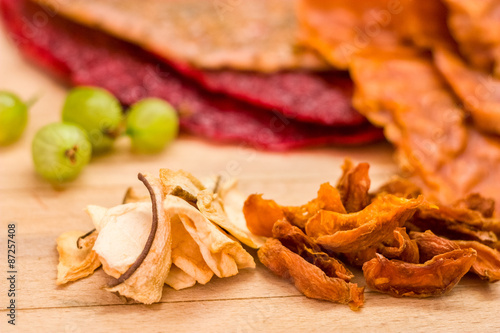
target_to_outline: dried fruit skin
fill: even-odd
[[[452,241],[442,237],[436,236],[432,231],[428,230],[423,233],[419,232],[411,232],[410,235],[411,238],[416,241],[419,250],[420,256],[420,263],[424,263],[429,260],[431,260],[434,256],[446,253],[461,248]]]
[[[342,167],[343,173],[337,185],[338,190],[339,190],[343,205],[348,213],[356,212],[362,210],[370,203],[371,199],[368,193],[371,183],[368,172],[369,172],[369,163],[361,163],[356,166],[348,159],[346,159]]]
[[[500,280],[500,252],[476,241],[454,241],[458,246],[463,249],[471,248],[477,251],[477,257],[471,268],[471,271],[478,275],[481,278],[489,281],[490,282],[496,282]]]
[[[279,240],[286,248],[299,255],[308,262],[318,267],[329,277],[337,277],[349,282],[354,276],[341,262],[325,253],[321,249],[311,238],[306,235],[298,227],[292,226],[287,220],[282,220],[275,223],[273,229],[273,237]]]
[[[59,255],[59,263],[57,267],[57,285],[61,285],[69,282],[78,280],[92,274],[101,264],[97,255],[93,249],[94,244],[97,237],[97,232],[94,232],[81,241],[80,242],[80,248],[77,247],[77,240],[86,232],[76,231],[69,231],[60,235],[57,240],[57,248]]]
[[[145,304],[151,304],[160,300],[162,295],[163,286],[170,270],[171,262],[171,247],[172,239],[170,222],[162,208],[163,194],[162,187],[160,180],[150,175],[143,175],[150,187],[153,206],[154,211],[156,207],[157,226],[153,241],[150,249],[139,267],[134,271],[132,275],[117,285],[106,289],[112,292],[117,292],[121,295],[138,301]],[[155,213],[153,211],[153,218]]]
[[[319,244],[330,251],[343,253],[360,251],[378,243],[390,236],[395,228],[402,227],[407,220],[411,217],[423,201],[422,197],[415,199],[409,199],[399,198],[392,195],[386,195],[375,198],[373,202],[360,212],[348,214],[340,214],[335,212],[321,211],[306,224],[306,234],[311,237]]]
[[[428,297],[441,295],[451,290],[470,269],[476,258],[476,251],[472,249],[465,249],[463,250],[456,250],[436,256],[432,260],[428,261],[423,264],[411,264],[396,260],[389,260],[378,253],[374,259],[367,262],[363,265],[363,270],[364,276],[368,285],[371,289],[398,297],[404,296],[411,297]]]
[[[321,269],[307,262],[302,258],[285,247],[277,239],[268,239],[266,243],[259,249],[258,254],[260,261],[275,274],[283,278],[290,280],[296,287],[300,291],[307,297],[326,300],[343,304],[349,304],[352,310],[356,310],[363,305],[364,297],[363,293],[364,288],[352,283],[348,283],[341,279],[328,277]]]

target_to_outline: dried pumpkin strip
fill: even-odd
[[[484,229],[486,219],[482,216],[480,212],[471,210],[443,205],[439,205],[435,207],[423,206],[419,208],[410,222],[415,226],[423,230],[430,230],[435,233],[442,236],[453,239],[460,239],[475,240],[490,244],[499,240],[494,232]]]
[[[389,260],[378,253],[374,259],[367,262],[363,265],[363,271],[366,282],[371,289],[398,297],[404,296],[409,297],[428,297],[441,295],[451,290],[469,270],[476,259],[476,251],[473,249],[460,249],[436,256],[423,264],[412,264],[397,260]]]
[[[170,222],[162,208],[162,200],[163,196],[162,187],[160,180],[150,175],[143,175],[139,174],[139,178],[147,187],[151,197],[153,213],[153,220],[150,233],[146,242],[144,249],[134,263],[113,283],[106,290],[119,293],[121,295],[135,300],[145,304],[151,304],[160,300],[162,295],[163,286],[170,270],[171,262],[171,249],[172,239]]]
[[[462,199],[461,199],[454,203],[454,207],[461,209],[466,209],[476,211],[480,213],[483,217],[488,218],[493,217],[495,209],[495,202],[493,199],[484,197],[478,193],[473,193]]]
[[[342,279],[347,282],[351,280],[354,276],[340,261],[322,251],[320,247],[309,237],[303,233],[304,232],[297,227],[293,226],[286,220],[282,220],[275,223],[273,229],[273,237],[277,239],[286,247],[293,252],[299,255],[308,262],[318,267],[329,277],[336,277]]]
[[[251,232],[257,235],[268,237],[272,237],[272,228],[275,222],[285,218],[291,223],[300,228],[304,228],[308,220],[320,210],[325,210],[345,213],[345,209],[340,198],[338,190],[329,183],[325,183],[321,185],[316,198],[301,206],[284,206],[278,205],[275,201],[271,200],[263,199],[261,195],[254,194],[249,196],[245,202],[243,210],[248,227]]]
[[[336,187],[339,191],[343,205],[347,213],[357,212],[365,208],[369,204],[371,200],[369,192],[371,182],[369,176],[369,163],[361,163],[356,166],[348,159],[346,159],[342,167],[343,173]]]
[[[375,198],[373,202],[360,212],[348,214],[343,214],[327,211],[321,211],[316,215],[310,219],[306,225],[306,234],[311,237],[319,244],[330,251],[343,253],[356,252],[377,244],[390,236],[395,228],[402,227],[407,220],[411,217],[423,201],[422,197],[415,199],[407,199],[401,198],[391,195],[385,195]]]
[[[57,268],[57,285],[61,285],[73,281],[75,281],[90,275],[101,265],[98,256],[93,249],[94,244],[97,237],[97,232],[94,232],[81,241],[78,247],[78,240],[86,233],[79,231],[70,231],[62,234],[57,238],[57,250],[59,254],[59,262]]]
[[[386,194],[391,194],[396,196],[405,198],[409,199],[412,198],[416,198],[422,194],[422,190],[415,184],[409,180],[398,176],[396,176],[380,187],[375,193],[375,195]]]
[[[260,261],[275,274],[294,283],[295,287],[307,297],[325,300],[343,304],[349,304],[352,310],[356,310],[363,305],[364,300],[363,287],[358,287],[357,284],[348,283],[341,279],[329,277],[319,268],[308,262],[282,245],[278,239],[268,239],[264,245],[259,249],[258,254]]]
[[[452,241],[442,237],[435,235],[432,231],[428,230],[423,233],[421,232],[410,232],[410,236],[417,244],[420,254],[420,264],[432,259],[435,256],[461,248]]]
[[[490,282],[495,282],[500,280],[500,252],[485,245],[475,241],[454,241],[458,246],[463,249],[471,248],[477,251],[477,257],[475,261],[472,266],[471,271],[478,275],[481,278],[489,281]]]
[[[378,248],[379,248],[378,252],[384,256],[391,259],[398,259],[410,263],[419,263],[419,249],[416,242],[410,238],[406,231],[405,227],[397,227],[393,232],[393,236],[383,242]]]

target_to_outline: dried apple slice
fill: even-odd
[[[197,280],[185,272],[174,264],[172,264],[168,275],[165,281],[165,283],[174,289],[179,290],[191,287],[196,284]]]
[[[112,272],[121,274],[117,279],[109,284],[107,290],[146,304],[157,302],[161,299],[163,286],[168,275],[171,263],[171,246],[172,242],[170,220],[166,218],[162,203],[162,193],[160,181],[153,176],[139,174],[139,178],[147,187],[151,197],[151,203],[137,203],[128,205],[149,205],[152,209],[152,218],[146,227],[144,213],[138,214],[132,209],[128,214],[135,215],[134,221],[123,225],[123,229],[129,227],[130,234],[135,236],[134,241],[142,240],[139,247],[143,250],[115,263],[110,259],[115,257],[111,255],[112,251],[117,251],[115,247],[109,244],[117,244],[114,236],[116,231],[110,232],[108,248],[103,244],[100,255],[107,264],[108,268],[115,268],[120,267],[120,271]],[[102,229],[98,238],[102,236],[108,234],[105,230],[111,221]],[[124,262],[129,263],[131,259],[136,260],[124,271],[125,267]],[[103,252],[102,249],[108,249],[108,252]],[[132,239],[128,245],[134,244]],[[146,234],[148,239],[143,241]]]
[[[97,237],[97,233],[94,232],[83,239],[79,242],[81,236],[85,234],[85,232],[77,231],[69,231],[60,235],[57,240],[57,248],[59,255],[59,263],[57,267],[57,285],[61,285],[73,281],[80,279],[92,274],[101,264],[97,255],[93,249],[94,243]]]
[[[198,210],[181,198],[167,194],[164,201],[163,206],[168,219],[173,219],[177,215],[184,227],[198,245],[205,262],[218,277],[229,277],[237,274],[239,269],[250,267],[254,269],[255,263],[252,256],[244,250],[240,243],[230,237],[216,225],[211,222]]]

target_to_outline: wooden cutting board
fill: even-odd
[[[434,331],[500,331],[500,284],[484,283],[468,275],[445,297],[422,299],[394,298],[371,291],[366,291],[366,304],[359,312],[353,312],[346,306],[304,298],[291,284],[276,277],[259,264],[255,270],[244,270],[236,276],[223,279],[215,278],[205,286],[200,285],[181,291],[175,291],[165,286],[162,302],[151,306],[129,303],[101,289],[108,279],[100,269],[92,276],[63,287],[55,286],[56,266],[58,261],[55,240],[62,232],[75,229],[85,231],[93,228],[83,209],[88,204],[112,206],[120,203],[127,186],[140,186],[136,176],[139,171],[155,172],[162,167],[187,170],[201,177],[217,173],[240,178],[240,190],[246,194],[258,192],[285,204],[301,204],[314,197],[320,184],[327,181],[335,182],[340,174],[340,166],[345,156],[357,161],[368,161],[372,166],[370,171],[375,188],[398,170],[392,160],[392,150],[388,143],[350,149],[330,148],[312,149],[283,153],[258,152],[235,145],[216,145],[191,136],[183,135],[168,149],[159,155],[145,156],[131,154],[126,137],[119,141],[114,152],[94,159],[81,176],[63,189],[56,190],[35,175],[31,160],[30,144],[35,131],[43,125],[60,119],[60,111],[67,89],[21,59],[4,35],[0,33],[0,88],[16,92],[25,99],[39,95],[39,101],[31,108],[29,125],[22,139],[14,145],[0,149],[0,332],[134,332],[253,332],[338,331],[347,332],[372,331],[394,332],[401,331],[423,332]],[[10,223],[16,224],[16,327],[7,323],[8,303],[7,231]],[[355,270],[356,282],[364,285],[361,271]]]

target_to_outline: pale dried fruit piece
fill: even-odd
[[[279,240],[286,248],[299,255],[308,262],[313,264],[319,268],[329,277],[336,277],[349,282],[354,276],[340,261],[324,252],[321,249],[311,238],[304,234],[302,230],[297,227],[293,226],[286,220],[282,220],[275,223],[273,229],[273,237]]]
[[[254,269],[255,263],[252,256],[247,252],[243,248],[239,242],[231,238],[218,227],[207,219],[202,213],[184,200],[176,196],[166,195],[163,206],[168,219],[178,216],[184,227],[199,247],[201,253],[206,263],[215,274],[219,277],[229,277],[237,274],[239,269],[250,267]]]
[[[263,237],[255,236],[246,227],[246,223],[243,224],[243,228],[234,223],[239,220],[231,220],[226,213],[226,206],[218,195],[209,190],[203,190],[198,193],[197,198],[197,206],[201,213],[212,222],[222,228],[241,242],[248,246],[255,248],[262,246],[265,241]],[[243,222],[245,221],[242,211],[244,203],[241,201],[240,211],[243,218]]]
[[[428,297],[441,295],[451,290],[469,270],[476,259],[476,251],[472,249],[460,249],[436,256],[423,264],[412,264],[397,260],[389,260],[378,253],[374,259],[367,262],[363,265],[363,270],[364,276],[368,285],[371,289],[398,297],[402,296],[413,297]]]
[[[420,255],[420,262],[423,263],[427,261],[432,259],[434,256],[446,253],[461,248],[452,241],[442,237],[436,236],[432,231],[428,230],[423,233],[419,232],[410,232],[410,237],[415,240],[419,249]]]
[[[97,233],[94,232],[83,239],[78,243],[78,241],[82,235],[85,235],[85,232],[77,231],[69,231],[60,235],[57,240],[57,248],[59,255],[59,263],[57,267],[57,285],[60,285],[83,278],[92,274],[101,264],[97,255],[93,249],[94,243],[97,237]]]
[[[214,274],[205,261],[198,245],[193,238],[187,231],[178,216],[175,215],[171,216],[170,217],[172,232],[172,261],[176,266],[201,284],[205,284],[210,281],[210,280]]]
[[[390,236],[395,228],[402,227],[407,220],[411,217],[423,201],[422,197],[415,199],[407,199],[401,198],[391,195],[383,195],[375,198],[371,204],[361,211],[349,214],[344,214],[328,211],[321,211],[316,215],[310,219],[305,228],[307,235],[312,237],[319,244],[330,251],[343,253],[356,252],[368,248],[382,241]]]
[[[99,234],[94,246],[94,250],[98,254],[103,265],[103,269],[107,274],[117,278],[127,270],[135,261],[140,254],[144,247],[150,231],[152,216],[152,207],[151,202],[141,202],[115,206],[109,209],[96,206],[88,206],[87,209]]]
[[[122,201],[122,204],[132,203],[141,202],[150,202],[150,196],[148,195],[138,193],[134,188],[130,187],[129,187],[126,192]]]
[[[152,222],[148,228],[149,234],[143,249],[135,261],[117,280],[112,282],[106,290],[116,292],[123,296],[128,297],[145,304],[149,304],[157,302],[161,299],[163,287],[171,266],[171,248],[172,244],[170,220],[167,218],[163,209],[162,200],[163,195],[161,182],[158,179],[149,175],[145,175],[139,174],[139,178],[145,185],[150,193],[152,209]]]
[[[355,284],[346,282],[342,279],[329,277],[319,268],[305,260],[282,245],[278,239],[268,239],[264,245],[259,249],[258,254],[260,261],[275,274],[292,282],[298,290],[308,297],[344,304],[349,304],[352,310],[356,310],[363,305],[364,297],[364,287],[359,287]]]
[[[369,176],[369,163],[361,163],[355,166],[350,159],[346,159],[342,167],[343,173],[337,184],[337,188],[339,192],[344,206],[347,213],[357,212],[365,208],[369,204],[371,200],[369,192],[371,182]]]
[[[189,199],[186,201],[191,201],[190,197],[191,198],[196,198],[198,192],[205,189],[205,187],[198,179],[188,172],[181,170],[175,171],[168,169],[160,169],[160,178],[164,193],[178,196],[184,199]],[[181,189],[182,190],[188,193],[181,193]],[[178,193],[170,193],[175,190]]]
[[[196,279],[189,275],[179,268],[174,264],[172,264],[168,275],[165,281],[165,283],[174,289],[179,290],[191,287],[195,285],[197,281]]]
[[[481,278],[489,281],[490,282],[495,282],[500,280],[500,252],[476,241],[454,241],[458,246],[463,249],[471,248],[477,251],[477,257],[471,268],[471,271],[478,275]]]

